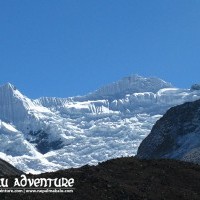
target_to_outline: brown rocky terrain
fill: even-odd
[[[119,158],[107,161],[95,166],[84,166],[80,168],[63,170],[57,172],[41,174],[33,177],[40,177],[55,178],[66,177],[75,179],[74,190],[72,194],[67,193],[59,194],[49,194],[51,193],[43,194],[38,193],[32,194],[0,194],[0,199],[18,200],[35,199],[33,200],[42,199],[55,200],[59,199],[88,200],[108,199],[117,200],[174,200],[178,199],[183,200],[195,200],[200,199],[200,166],[196,164],[172,160],[141,160],[134,157]]]

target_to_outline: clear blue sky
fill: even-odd
[[[106,84],[117,80],[125,76],[136,73],[143,76],[154,76],[159,77],[179,87],[189,87],[194,82],[200,82],[200,0],[0,0],[0,84],[7,82],[11,82],[24,93],[31,98],[35,98],[41,96],[57,96],[64,97],[87,93],[96,89]]]

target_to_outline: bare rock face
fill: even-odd
[[[0,176],[16,176],[22,174],[23,172],[17,169],[10,164],[1,159],[0,160]]]
[[[196,90],[200,90],[200,84],[193,84],[191,87],[192,92],[193,91]]]
[[[143,141],[140,145],[138,149],[137,156],[138,158],[149,159],[169,158],[183,160],[192,162],[196,163],[200,163],[200,100],[196,100],[198,101],[185,103],[181,105],[172,108],[167,111],[161,119],[159,119],[153,127],[151,132]]]

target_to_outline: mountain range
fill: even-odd
[[[99,89],[84,96],[78,96],[65,98],[47,97],[43,97],[36,99],[31,99],[22,94],[16,87],[9,83],[0,86],[0,142],[1,148],[0,153],[0,157],[7,161],[22,171],[32,173],[38,173],[73,167],[78,167],[87,164],[93,164],[114,158],[125,156],[132,156],[136,154],[138,147],[141,142],[150,132],[156,121],[160,119],[167,110],[172,107],[187,102],[194,101],[200,98],[200,90],[196,89],[183,89],[177,88],[166,82],[158,78],[147,78],[136,75],[132,75],[110,84]]]

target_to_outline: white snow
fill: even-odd
[[[45,97],[36,100],[32,100],[22,94],[13,86],[10,83],[0,87],[0,142],[1,148],[0,153],[0,157],[4,159],[23,171],[33,173],[38,173],[48,171],[53,171],[64,168],[77,167],[87,164],[96,164],[99,162],[118,157],[135,155],[138,147],[141,142],[149,133],[154,124],[165,112],[169,108],[187,101],[192,101],[200,98],[200,91],[193,91],[186,89],[173,88],[171,84],[156,78],[145,78],[138,76],[131,76],[109,85],[87,95],[83,96],[67,98]],[[51,149],[45,154],[40,153],[36,147],[36,142],[31,142],[38,137],[34,135],[30,135],[31,131],[43,131],[48,134],[48,142],[60,141],[62,145],[56,150]]]
[[[8,130],[6,131],[17,133],[18,131],[12,126],[11,125],[4,122],[1,122],[1,128],[6,129]]]

